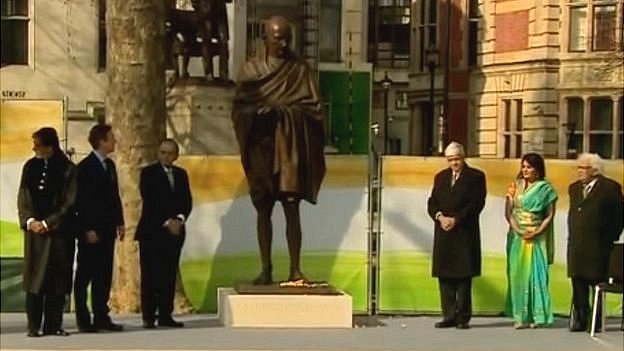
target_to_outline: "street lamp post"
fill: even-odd
[[[392,81],[389,77],[386,70],[384,77],[380,82],[384,90],[383,142],[382,154],[380,154],[374,146],[376,144],[371,140],[371,146],[369,154],[369,158],[371,167],[369,174],[369,200],[368,209],[369,215],[368,244],[368,278],[367,289],[368,311],[369,315],[376,315],[378,311],[379,301],[380,262],[381,240],[381,224],[383,180],[383,165],[384,159],[382,156],[388,154],[388,145],[389,141],[388,134],[389,120],[388,109],[389,91]],[[374,138],[379,135],[379,122],[374,122],[371,126],[371,137]]]
[[[383,147],[383,153],[384,155],[388,154],[389,132],[388,130],[389,126],[389,116],[388,112],[389,98],[389,91],[391,86],[393,82],[388,76],[388,72],[385,70],[384,77],[380,82],[384,90],[384,121],[383,142],[384,140]]]
[[[429,104],[428,115],[423,126],[423,153],[430,156],[432,147],[432,141],[430,137],[433,127],[433,123],[435,120],[435,104],[434,100],[435,84],[435,70],[437,66],[439,52],[433,44],[426,51],[426,59],[427,65],[430,75]]]

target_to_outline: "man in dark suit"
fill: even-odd
[[[188,176],[185,170],[172,164],[178,158],[179,150],[177,143],[171,139],[167,139],[159,144],[158,162],[144,168],[141,173],[140,182],[140,190],[143,204],[141,216],[135,238],[139,241],[140,251],[141,285],[141,293],[143,328],[155,328],[156,310],[158,310],[158,326],[175,327],[183,327],[183,323],[175,321],[172,317],[177,272],[181,250],[185,236],[185,229],[184,225],[192,209],[192,200],[189,183]]]
[[[124,231],[124,223],[115,165],[113,161],[107,156],[115,150],[116,141],[110,125],[96,125],[90,131],[88,139],[93,151],[79,163],[77,181],[78,187],[76,204],[80,229],[78,236],[78,245],[77,268],[74,290],[77,326],[80,331],[89,332],[100,330],[121,331],[123,327],[112,322],[109,316],[109,309],[107,304],[109,299],[112,279],[115,238],[123,239]],[[91,320],[91,315],[87,306],[87,287],[91,283],[91,302],[93,317],[93,324]]]
[[[568,217],[568,247],[567,251],[568,275],[571,279],[573,291],[572,303],[573,309],[572,322],[569,327],[571,331],[587,331],[589,316],[589,292],[592,286],[607,279],[609,258],[613,243],[620,235],[624,226],[623,219],[624,205],[621,184],[602,175],[602,159],[596,154],[581,154],[578,158],[578,173],[579,179],[569,186],[569,195],[570,203]],[[600,323],[600,316],[596,322]]]
[[[65,302],[65,296],[71,292],[72,276],[72,267],[74,252],[74,236],[73,225],[76,217],[73,208],[76,192],[76,166],[65,156],[60,148],[57,133],[53,128],[45,127],[33,133],[33,150],[36,155],[25,163],[23,170],[18,195],[18,210],[20,226],[24,231],[24,257],[23,286],[26,293],[26,310],[28,322],[28,337],[41,337],[40,329],[44,316],[43,335],[68,336],[67,332],[62,329],[62,313]]]
[[[456,327],[467,330],[472,313],[471,294],[471,282],[473,277],[481,275],[481,257],[479,215],[485,205],[486,185],[484,173],[467,165],[464,161],[465,154],[462,144],[451,142],[444,151],[449,167],[436,175],[431,195],[428,201],[428,213],[435,223],[434,236],[432,275],[438,277],[443,320],[435,324],[436,328]]]

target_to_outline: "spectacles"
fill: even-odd
[[[590,166],[577,166],[577,169],[582,170],[589,170],[593,168]]]

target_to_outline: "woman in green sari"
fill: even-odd
[[[549,287],[549,266],[553,261],[554,256],[553,243],[553,223],[556,201],[558,197],[553,187],[545,178],[545,171],[544,160],[539,154],[530,153],[523,156],[521,163],[521,170],[517,180],[510,186],[506,198],[505,214],[510,227],[507,237],[507,264],[508,286],[506,310],[506,314],[514,319],[514,328],[519,329],[529,327],[546,326],[553,323],[553,317]]]

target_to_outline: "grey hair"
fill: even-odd
[[[577,161],[580,164],[588,164],[592,169],[594,175],[603,175],[603,160],[598,154],[594,153],[582,153],[578,156]]]
[[[460,143],[454,141],[450,143],[449,143],[447,147],[445,149],[444,154],[446,157],[455,156],[465,157],[465,153],[464,148]]]

